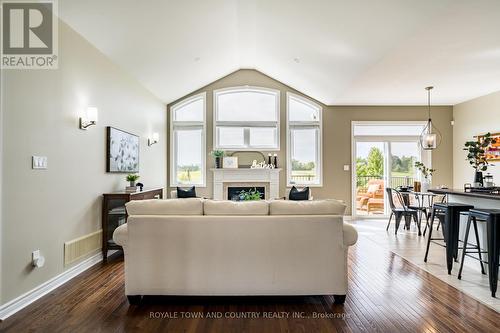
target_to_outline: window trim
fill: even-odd
[[[178,187],[189,186],[206,187],[206,109],[206,92],[203,92],[189,97],[171,106],[169,110],[170,116],[170,183],[170,187]],[[202,143],[201,141],[202,148],[201,155],[202,153],[201,164],[201,183],[185,184],[179,184],[176,179],[177,163],[177,159],[175,145],[175,127],[179,127],[187,129],[201,128],[202,132]],[[203,121],[175,121],[175,110],[184,106],[201,98],[203,102]]]
[[[213,91],[213,148],[225,151],[253,151],[257,150],[262,151],[276,151],[280,150],[280,129],[281,125],[280,116],[280,104],[281,94],[279,90],[270,88],[254,86],[232,86],[234,87],[221,88]],[[226,93],[237,92],[244,92],[249,91],[262,92],[275,95],[276,101],[275,109],[277,121],[249,121],[245,122],[235,121],[218,121],[218,96]],[[276,128],[276,146],[271,147],[257,146],[249,146],[250,138],[249,132],[251,127],[269,127]],[[218,133],[217,128],[218,126],[223,127],[239,127],[244,128],[244,138],[245,146],[219,146],[218,141]]]
[[[319,104],[297,94],[287,92],[286,95],[286,170],[286,187],[298,186],[319,187],[323,187],[323,144],[322,146],[323,138],[323,119],[322,115],[323,109]],[[318,128],[316,153],[318,158],[318,163],[319,183],[298,183],[292,184],[290,183],[292,170],[291,157],[291,149],[292,139],[291,137],[292,133],[291,128],[314,128]],[[296,99],[319,110],[319,116],[317,121],[290,121],[289,104],[290,98]]]

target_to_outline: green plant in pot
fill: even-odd
[[[216,168],[222,168],[222,159],[224,155],[225,154],[223,150],[213,150],[211,153],[211,154],[215,159],[215,164]]]
[[[239,197],[241,201],[252,201],[261,200],[261,193],[254,188],[247,191],[243,190],[240,192]]]
[[[432,175],[436,170],[436,169],[429,168],[425,166],[426,165],[421,162],[417,161],[414,164],[415,168],[417,168],[421,173],[423,177],[422,182],[422,187],[421,191],[423,192],[427,192],[429,188],[431,183],[430,179]]]
[[[488,133],[483,136],[478,138],[474,141],[469,141],[465,142],[463,150],[467,151],[467,159],[470,165],[475,169],[474,187],[483,186],[483,172],[486,171],[491,164],[487,160],[485,152],[487,147],[491,145],[497,143],[495,139],[491,137],[491,133]]]
[[[126,177],[126,179],[129,183],[130,187],[135,187],[136,185],[136,181],[141,177],[137,174],[128,174]]]

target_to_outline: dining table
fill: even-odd
[[[431,209],[438,194],[430,192],[414,191],[411,190],[407,191],[400,191],[403,197],[404,203],[408,208],[412,208],[418,210],[418,224],[420,227],[422,220],[422,215],[425,215],[426,221],[426,230],[429,225],[430,209]],[[412,194],[416,201],[412,205],[411,198]],[[409,227],[409,221],[406,221],[407,224],[406,227]],[[425,230],[424,233],[425,236]]]

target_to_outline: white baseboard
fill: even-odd
[[[103,260],[102,254],[100,252],[86,259],[51,279],[24,294],[0,306],[0,321],[2,321],[24,308],[55,289],[83,272]]]

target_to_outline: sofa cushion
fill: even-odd
[[[204,203],[204,214],[207,215],[269,215],[269,203],[266,201],[226,201],[206,200]]]
[[[332,199],[327,199],[325,200],[292,201],[282,200],[274,200],[270,202],[270,215],[344,215],[346,209],[346,205],[340,201]]]
[[[134,200],[127,203],[126,208],[129,215],[203,215],[203,199],[197,198],[189,198],[185,199],[170,199],[160,200],[156,199],[146,200]]]

